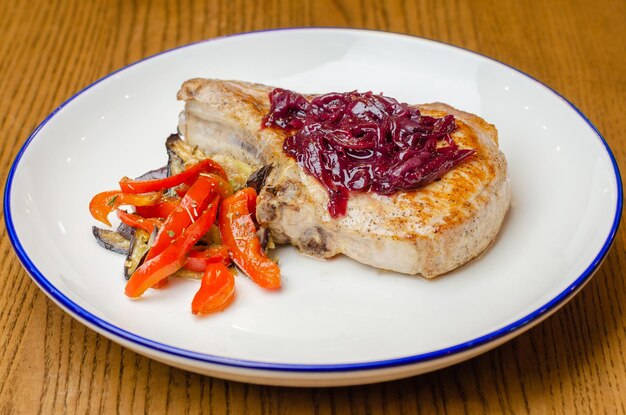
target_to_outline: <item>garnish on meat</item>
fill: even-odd
[[[454,116],[449,114],[439,118],[422,115],[419,109],[386,96],[359,92],[334,93],[318,96],[308,101],[301,94],[278,88],[269,93],[270,111],[263,119],[263,126],[278,128],[288,133],[283,145],[284,152],[295,160],[307,172],[316,178],[326,189],[329,194],[328,208],[332,217],[339,217],[345,215],[350,192],[373,192],[386,195],[401,191],[413,190],[435,181],[475,153],[474,149],[461,149],[449,135],[457,129]]]

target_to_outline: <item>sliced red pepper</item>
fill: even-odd
[[[145,259],[148,260],[153,258],[160,253],[176,238],[182,233],[184,229],[192,223],[202,212],[205,208],[212,195],[215,184],[212,180],[201,175],[196,182],[192,185],[177,207],[172,211],[163,224],[156,236],[153,244]]]
[[[247,202],[248,212],[250,212],[251,217],[254,223],[257,224],[256,214],[257,198],[257,194],[254,188],[245,188],[240,190],[245,193],[245,194],[247,198]]]
[[[155,218],[144,218],[138,215],[126,212],[118,208],[117,213],[118,218],[125,224],[131,227],[135,228],[139,228],[144,230],[150,234],[153,232],[155,227],[158,229],[162,226],[163,222],[161,219]]]
[[[127,283],[125,289],[125,294],[131,298],[135,298],[140,296],[148,289],[178,270],[183,267],[187,259],[187,253],[209,229],[215,221],[219,203],[219,196],[216,196],[198,218],[177,238],[162,252],[154,258],[147,260],[133,274]]]
[[[196,181],[187,191],[178,206],[172,211],[163,224],[156,236],[152,246],[147,255],[146,260],[153,258],[164,250],[183,230],[187,226],[198,217],[199,213],[203,211],[217,185],[215,179],[202,175]],[[161,288],[167,283],[167,279],[162,279],[152,288]]]
[[[184,183],[190,184],[194,182],[201,173],[215,173],[227,180],[227,176],[223,168],[217,163],[210,159],[205,159],[187,168],[179,174],[161,179],[143,180],[136,180],[125,177],[119,182],[120,188],[127,193],[144,193],[172,188]]]
[[[190,187],[190,185],[185,184],[181,184],[175,188],[175,191],[178,196],[182,198],[186,194]]]
[[[136,213],[145,218],[167,218],[172,211],[178,206],[180,202],[179,198],[166,197],[162,197],[160,201],[159,201],[153,205],[143,206],[135,206]]]
[[[155,192],[139,194],[131,194],[120,191],[105,191],[94,196],[90,202],[89,207],[91,215],[97,220],[109,226],[112,226],[107,216],[121,205],[145,206],[154,204],[161,198],[162,194],[161,192]]]
[[[276,289],[281,287],[280,270],[277,264],[267,257],[262,250],[250,210],[251,198],[256,199],[256,191],[251,188],[244,188],[222,202],[218,223],[224,244],[229,248],[230,254],[234,263],[256,283],[263,288]]]
[[[230,196],[235,192],[231,184],[223,177],[217,174],[211,173],[201,173],[201,175],[207,177],[215,181],[216,187],[215,192],[219,194],[222,199],[223,200]]]
[[[200,288],[193,298],[191,307],[193,314],[206,314],[223,310],[233,301],[235,290],[235,280],[233,275],[228,268],[221,263],[215,263],[208,266],[203,275]]]
[[[215,182],[216,186],[215,192],[219,194],[222,199],[224,199],[232,195],[234,191],[232,185],[226,180],[222,177],[216,174],[210,173],[200,173],[201,177],[202,175],[211,179]],[[179,197],[183,197],[187,192],[190,186],[186,184],[181,184],[175,188],[175,192]]]
[[[215,245],[217,246],[212,246],[203,250],[189,250],[187,257],[187,261],[184,267],[185,268],[191,271],[202,272],[206,269],[208,265],[220,262],[226,266],[231,264],[228,248],[223,245]]]

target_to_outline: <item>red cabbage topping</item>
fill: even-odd
[[[384,195],[418,188],[439,179],[447,172],[475,153],[474,149],[460,149],[449,135],[457,128],[453,115],[447,115],[442,118],[422,116],[417,108],[399,102],[392,98],[367,92],[331,93],[319,96],[309,102],[304,96],[294,92],[278,88],[269,93],[271,108],[263,120],[263,127],[275,127],[291,133],[284,141],[283,148],[285,153],[296,160],[298,164],[322,183],[329,193],[328,212],[335,218],[345,215],[350,191],[371,191]]]

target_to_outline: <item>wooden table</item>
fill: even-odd
[[[193,412],[270,414],[285,413],[394,413],[524,412],[545,413],[626,412],[626,286],[624,278],[626,235],[622,226],[613,248],[595,277],[577,297],[550,319],[505,345],[470,361],[430,374],[384,384],[332,389],[296,389],[256,386],[208,378],[163,365],[125,349],[81,325],[58,308],[31,281],[14,255],[2,222],[0,285],[0,413]],[[112,71],[144,57],[183,44],[230,33],[289,26],[342,26],[378,29],[411,34],[462,46],[515,66],[559,91],[589,116],[608,141],[622,167],[626,159],[626,23],[626,3],[622,0],[492,1],[326,1],[198,1],[40,1],[0,1],[0,89],[3,95],[0,104],[0,168],[4,178],[19,148],[36,125],[57,106],[80,89]]]

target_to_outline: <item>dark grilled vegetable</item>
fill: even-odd
[[[216,225],[212,225],[208,232],[198,241],[197,245],[202,246],[221,245],[222,243],[221,235],[219,229]]]
[[[149,171],[137,177],[136,180],[147,180],[160,179],[164,178],[168,176],[168,169],[167,165],[162,167]],[[134,228],[127,225],[123,223],[120,223],[116,231],[126,239],[130,241],[133,237],[135,232]]]
[[[128,254],[130,247],[130,241],[118,232],[110,230],[103,229],[93,226],[92,229],[93,234],[97,241],[99,245],[103,247],[108,250],[118,253],[123,254]]]
[[[184,164],[181,158],[172,150],[171,151],[168,145],[167,149],[168,159],[168,176],[176,175],[184,170]],[[167,142],[171,141],[169,138]]]
[[[186,268],[181,268],[173,274],[171,275],[173,276],[182,278],[199,280],[202,279],[203,273],[201,272],[197,272],[185,269]]]
[[[267,252],[268,244],[270,240],[270,233],[268,228],[263,226],[262,226],[258,229],[257,233],[261,247],[263,251]]]
[[[129,243],[130,247],[124,265],[124,276],[127,281],[134,272],[143,262],[150,247],[150,234],[144,230],[140,229],[135,229],[133,237]]]
[[[196,147],[191,146],[182,140],[178,134],[171,134],[166,141],[166,148],[168,156],[168,169],[170,177],[183,171],[186,165],[196,163],[209,157]]]
[[[246,183],[246,187],[250,187],[254,188],[258,195],[259,194],[264,185],[267,178],[273,167],[271,164],[262,167],[257,170],[250,175]]]
[[[188,165],[197,163],[205,159],[210,158],[218,163],[223,167],[227,174],[229,183],[236,189],[244,187],[245,182],[255,168],[242,161],[223,154],[214,154],[208,155],[196,146],[191,146],[177,134],[171,134],[166,141],[166,147],[169,159],[168,166],[171,175],[176,174],[181,172]]]
[[[118,233],[124,238],[129,241],[132,239],[135,231],[135,229],[123,223],[120,223],[117,229],[117,233]]]
[[[136,180],[145,180],[160,179],[164,178],[168,176],[168,166],[164,166],[150,171],[149,171],[136,178]]]

